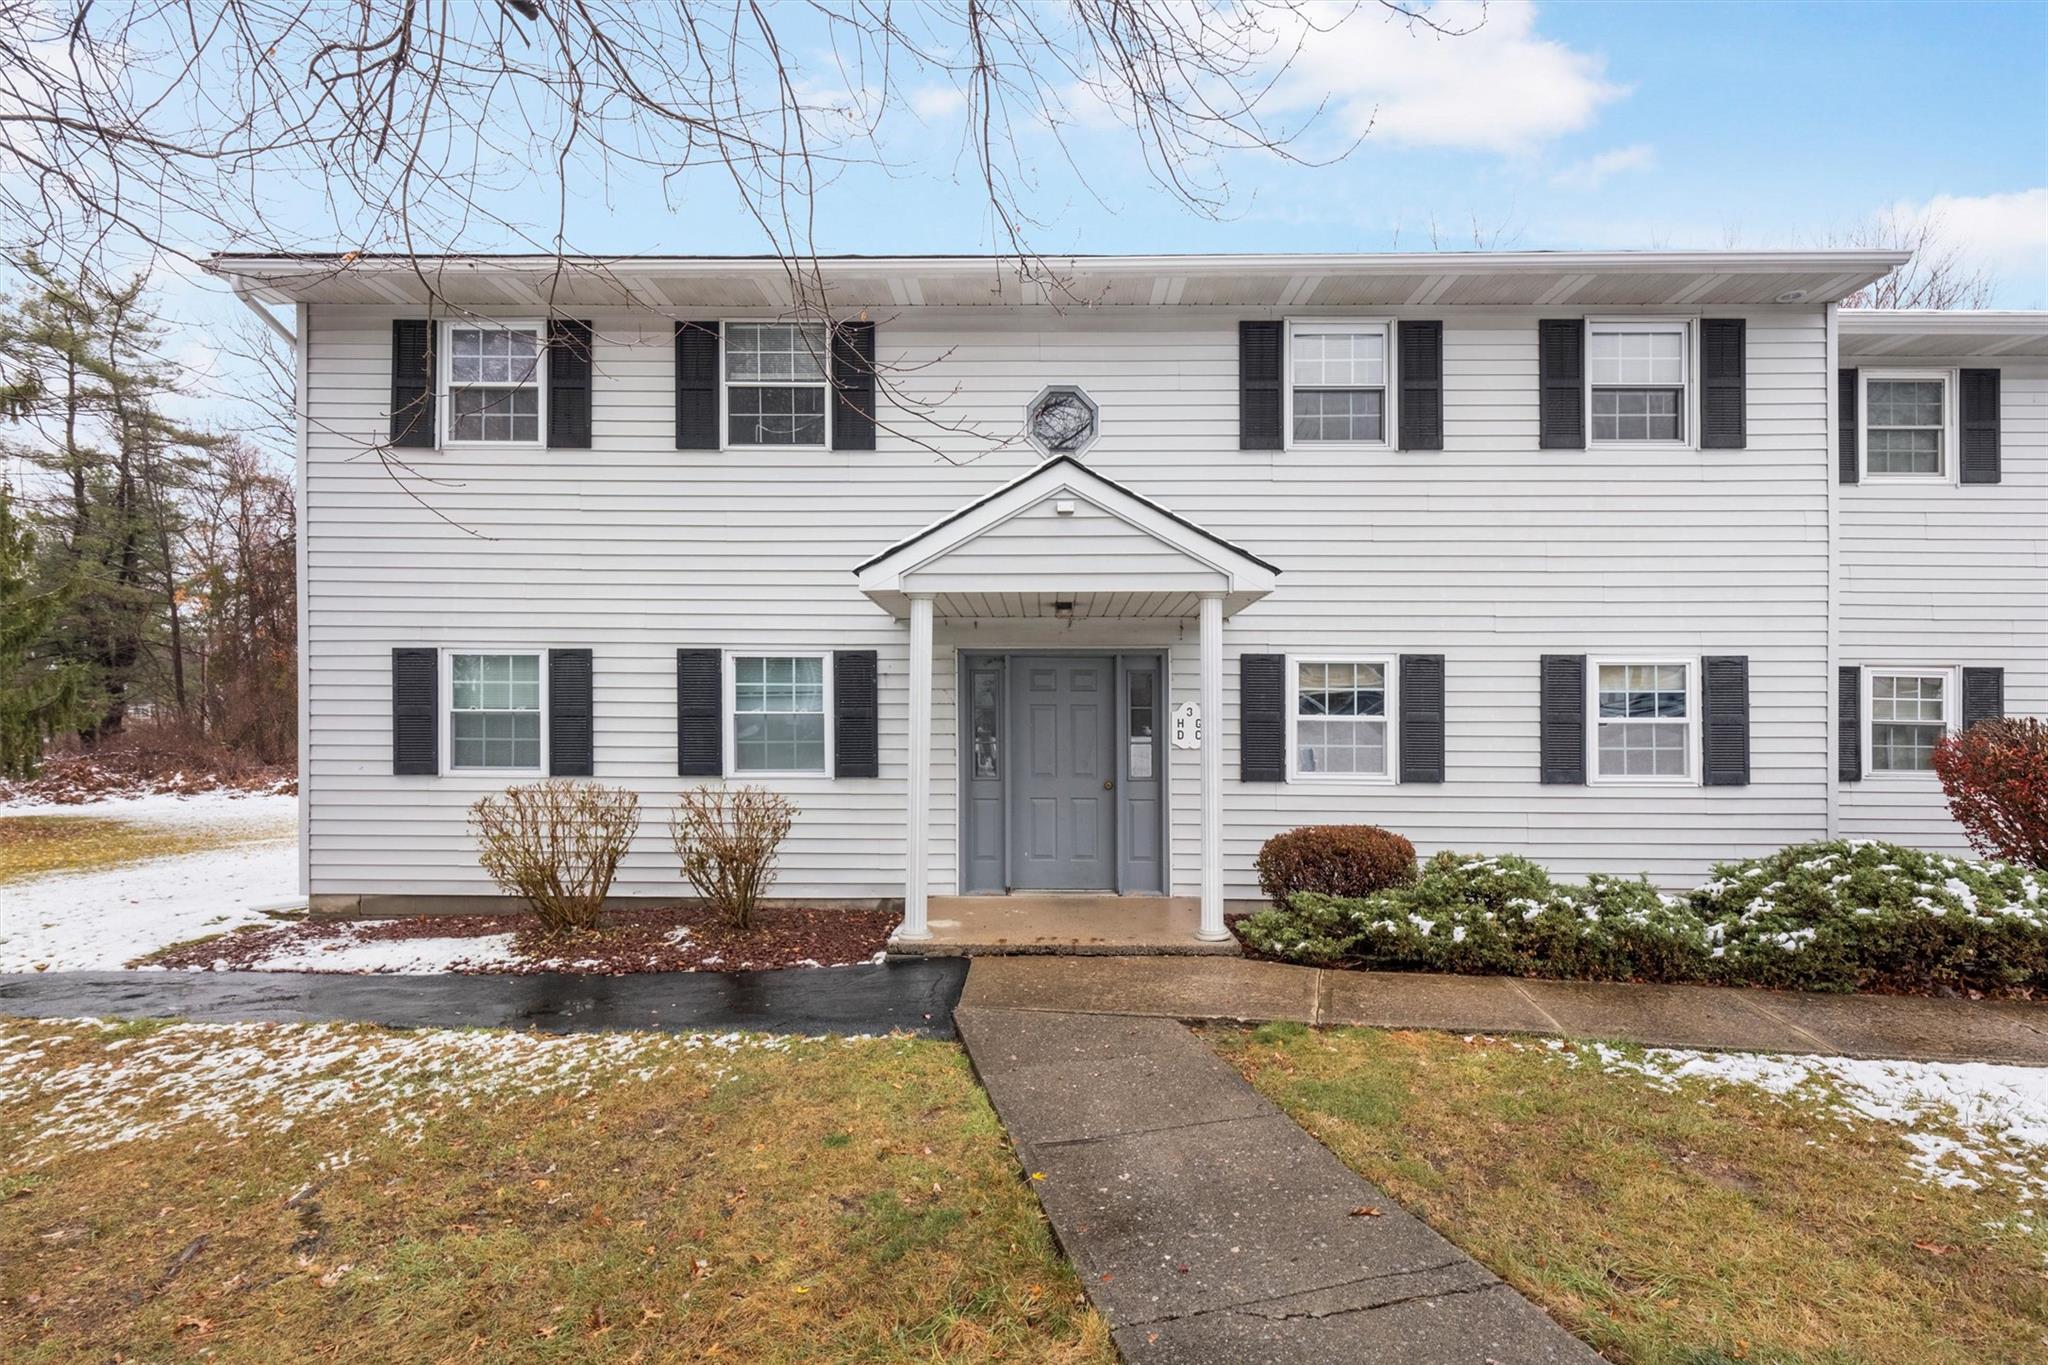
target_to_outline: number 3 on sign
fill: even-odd
[[[1191,750],[1200,748],[1202,740],[1200,711],[1197,703],[1188,700],[1175,707],[1171,716],[1171,744],[1174,749]]]

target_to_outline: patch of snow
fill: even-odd
[[[98,871],[50,875],[0,887],[0,972],[118,970],[133,959],[170,944],[244,926],[272,922],[259,908],[293,900],[299,879],[296,842],[267,842],[221,848]]]
[[[247,963],[245,969],[255,971],[389,974],[440,974],[452,971],[458,964],[480,967],[509,966],[517,962],[513,933],[459,937],[453,936],[365,940],[355,926],[337,926],[331,937],[302,940]],[[228,968],[229,962],[216,962],[218,968]]]
[[[0,817],[38,815],[118,819],[161,825],[260,825],[273,827],[278,837],[296,837],[298,797],[289,795],[241,793],[221,790],[186,795],[162,794],[111,797],[80,804],[62,804],[29,800],[0,802]]]
[[[2015,1177],[2027,1198],[2048,1201],[2048,1069],[1985,1063],[1949,1063],[1650,1049],[1635,1058],[1602,1044],[1553,1047],[1595,1060],[1605,1071],[1636,1074],[1665,1089],[1689,1079],[1753,1087],[1775,1095],[1814,1097],[1843,1113],[1895,1125],[1916,1152],[1911,1164],[1929,1181],[1950,1186],[1979,1188],[1984,1166],[2025,1173]]]

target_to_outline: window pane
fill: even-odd
[[[1868,433],[1868,468],[1872,474],[1909,474],[1938,475],[1942,472],[1941,431],[1925,429],[1882,429],[1873,426]]]
[[[971,735],[973,775],[978,778],[993,778],[999,776],[999,743],[997,731],[999,676],[991,671],[977,671],[972,676]]]
[[[1689,748],[1689,726],[1681,723],[1625,721],[1601,721],[1597,729],[1598,773],[1603,776],[1681,777],[1687,774],[1686,757]]]
[[[776,386],[739,386],[728,389],[729,440],[734,445],[822,445],[825,439],[825,389],[816,387]]]
[[[1646,719],[1650,718],[1683,719],[1686,715],[1686,667],[1679,665],[1600,665],[1597,679],[1597,714],[1601,719],[1616,718]]]
[[[1597,440],[1682,440],[1682,391],[1669,389],[1632,389],[1596,388],[1592,394],[1593,437]]]
[[[733,323],[726,328],[727,379],[736,380],[762,379],[819,382],[825,381],[826,336],[822,326],[775,323]]]
[[[1359,331],[1323,331],[1295,330],[1292,337],[1293,383],[1298,387],[1384,387],[1386,334],[1378,329]]]
[[[1942,382],[1938,380],[1873,380],[1867,384],[1868,425],[1889,427],[1938,427],[1942,425]]]
[[[1383,391],[1378,389],[1298,389],[1293,393],[1293,431],[1295,440],[1301,442],[1362,442],[1383,440]]]
[[[1671,328],[1635,330],[1595,326],[1588,340],[1588,366],[1591,383],[1596,386],[1662,386],[1681,387],[1685,384],[1684,339],[1682,332]]]

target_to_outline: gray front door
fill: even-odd
[[[1116,884],[1117,769],[1115,751],[1117,709],[1114,659],[1098,656],[1018,655],[1010,659],[1008,698],[1015,762],[1009,809],[1010,885],[1018,890],[1115,890]]]

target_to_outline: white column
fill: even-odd
[[[1201,809],[1200,855],[1201,889],[1199,940],[1214,942],[1229,938],[1224,922],[1221,818],[1222,782],[1222,595],[1206,594],[1201,598],[1199,622]]]
[[[931,768],[933,601],[928,595],[911,597],[909,657],[909,707],[907,747],[907,816],[904,920],[895,937],[907,941],[925,941],[931,937],[927,922],[927,896]]]

